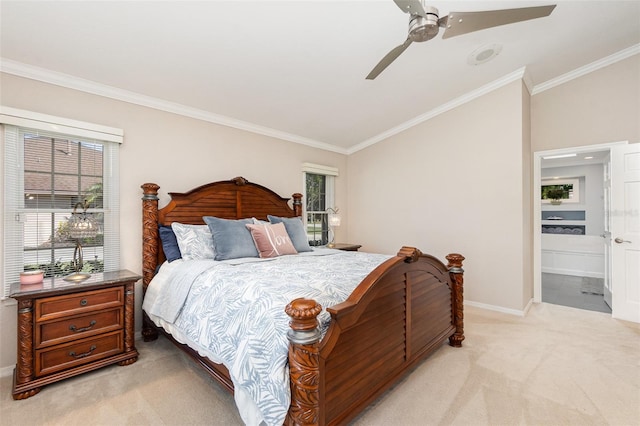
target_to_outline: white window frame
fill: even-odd
[[[2,157],[0,179],[0,185],[3,189],[4,196],[0,197],[2,219],[0,223],[0,231],[3,236],[3,249],[1,253],[0,276],[3,281],[3,290],[0,299],[7,299],[11,284],[19,280],[19,274],[24,264],[23,251],[14,249],[22,243],[24,247],[22,223],[19,216],[27,211],[24,206],[24,178],[23,145],[19,135],[19,128],[40,131],[44,134],[92,140],[104,143],[103,185],[104,197],[104,207],[101,211],[110,213],[105,215],[105,229],[110,229],[105,234],[104,247],[105,271],[115,270],[119,269],[120,246],[119,229],[119,170],[118,147],[123,141],[123,131],[119,129],[2,106],[0,106],[0,138],[2,142]]]
[[[302,169],[303,173],[303,220],[305,224],[305,229],[307,229],[307,205],[306,200],[308,199],[307,195],[306,174],[311,174],[324,175],[326,179],[325,198],[325,205],[326,209],[322,212],[318,211],[312,213],[329,215],[328,208],[336,210],[335,201],[335,178],[339,176],[339,168],[311,163],[303,163]],[[328,236],[328,242],[332,240],[332,236]]]

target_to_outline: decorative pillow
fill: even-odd
[[[287,232],[297,252],[303,252],[312,251],[312,249],[309,245],[307,235],[301,217],[296,217],[290,218],[268,215],[269,221],[273,224],[280,223],[284,223]]]
[[[184,260],[207,259],[215,259],[215,253],[212,235],[208,225],[199,225],[183,224],[175,222],[171,226],[176,236],[181,255]]]
[[[176,236],[171,226],[167,226],[159,225],[159,234],[161,241],[163,249],[164,254],[168,262],[171,262],[178,259],[182,257],[180,249],[177,241]]]
[[[253,223],[252,219],[231,220],[208,216],[202,217],[208,226],[213,236],[213,240],[215,251],[215,260],[223,260],[247,257],[258,257],[259,255],[250,232],[245,225]]]
[[[284,255],[298,254],[294,247],[283,223],[273,224],[267,223],[265,224],[247,224],[246,227],[250,230],[253,240],[261,258],[269,258]]]

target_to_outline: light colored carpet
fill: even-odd
[[[607,314],[542,303],[534,306],[525,318],[469,307],[465,309],[465,341],[460,349],[443,346],[393,389],[385,394],[353,422],[357,426],[388,425],[640,425],[640,325],[614,320]],[[163,338],[153,343],[136,342],[142,356],[137,363],[126,367],[114,366],[46,387],[34,397],[21,401],[11,400],[11,377],[0,379],[0,425],[241,425],[232,397]]]

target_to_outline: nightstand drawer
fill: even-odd
[[[37,323],[35,333],[35,347],[38,349],[51,345],[63,343],[97,334],[118,330],[123,328],[123,307],[80,315],[56,321]]]
[[[49,349],[36,350],[35,371],[36,377],[42,376],[88,363],[120,353],[124,352],[123,343],[123,331],[118,331],[104,335],[100,335],[94,338],[90,338],[68,344],[53,347]]]
[[[112,307],[124,306],[124,287],[115,287],[106,289],[91,291],[36,300],[35,307],[35,321],[38,322],[60,318],[66,316],[73,315],[105,309]]]

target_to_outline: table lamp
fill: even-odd
[[[81,239],[92,238],[98,234],[99,230],[99,225],[90,213],[87,213],[88,204],[85,199],[84,203],[77,202],[68,221],[69,225],[69,234],[70,238],[75,239],[76,243],[72,264],[74,272],[62,279],[73,282],[80,282],[90,277],[90,273],[82,272],[83,264],[83,254],[82,250]],[[82,212],[77,211],[78,207],[82,207]]]
[[[341,223],[341,219],[338,213],[339,209],[337,208],[333,209],[328,207],[327,212],[329,212],[328,218],[329,230],[331,237],[330,241],[327,245],[327,247],[331,248],[335,247],[335,241],[334,243],[335,233],[332,228],[339,227]]]

